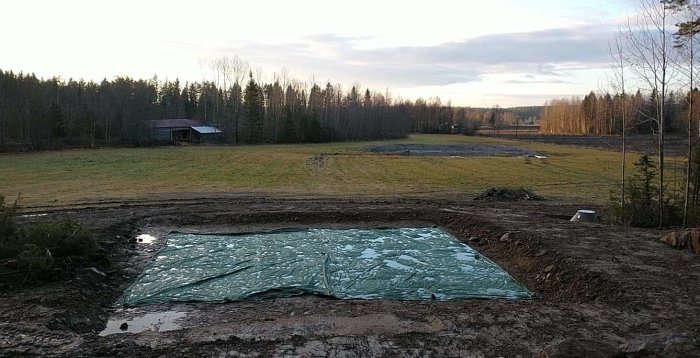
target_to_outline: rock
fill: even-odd
[[[503,234],[499,240],[501,242],[506,242],[510,241],[510,233],[508,232],[504,234]]]
[[[547,254],[548,251],[545,249],[540,251],[534,256],[536,257],[540,257],[546,254]]]
[[[128,329],[128,324],[129,323],[125,322],[121,324],[119,328],[120,330],[125,331]]]
[[[682,231],[678,232],[678,247],[680,248],[687,247],[691,238],[691,235],[692,231]]]
[[[89,270],[90,271],[100,276],[105,277],[106,277],[106,274],[100,270],[94,267],[90,267]]]
[[[548,266],[544,269],[544,273],[549,273],[553,272],[556,268],[556,266],[554,265],[550,265]]]
[[[547,346],[536,357],[541,358],[579,357],[599,358],[616,356],[618,353],[618,349],[611,345],[603,342],[585,339],[567,339]]]
[[[657,356],[670,357],[684,357],[697,356],[697,352],[700,352],[700,343],[689,334],[672,332],[666,332],[645,336],[631,340],[620,346],[620,351],[628,356],[637,357]]]
[[[140,275],[140,271],[130,267],[123,269],[124,274],[131,277]]]
[[[700,229],[694,229],[690,234],[690,238],[688,244],[689,247],[691,251],[695,253],[696,255],[700,255]]]
[[[691,231],[674,231],[669,233],[660,239],[660,241],[664,242],[666,245],[677,248],[682,248],[689,247],[692,251],[696,252],[695,247],[700,247],[700,232],[696,229]],[[698,244],[696,246],[693,240]]]
[[[678,245],[678,236],[677,232],[673,231],[661,238],[660,241],[664,242],[667,245],[673,247],[677,247]]]

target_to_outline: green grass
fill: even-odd
[[[77,150],[0,155],[0,194],[11,199],[21,194],[21,205],[57,204],[99,199],[141,196],[162,193],[270,192],[300,195],[347,195],[358,196],[381,195],[473,195],[492,186],[516,186],[528,188],[543,196],[565,200],[606,201],[611,190],[617,189],[619,178],[619,153],[574,147],[520,142],[492,138],[451,135],[414,135],[407,139],[391,142],[445,144],[495,143],[528,148],[547,155],[547,161],[534,159],[528,165],[522,157],[438,157],[388,156],[363,153],[358,150],[371,142],[352,143],[246,146],[202,146]],[[681,169],[668,175],[682,177]],[[637,159],[638,155],[631,154],[629,164]]]

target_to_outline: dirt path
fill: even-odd
[[[42,288],[13,290],[0,293],[0,355],[18,353],[52,356],[161,356],[184,355],[219,356],[391,356],[534,357],[546,347],[549,356],[609,356],[627,351],[630,356],[700,356],[697,340],[700,329],[700,258],[662,245],[656,239],[661,232],[607,226],[600,224],[575,224],[566,220],[581,206],[547,202],[508,203],[476,202],[468,198],[319,199],[233,194],[219,197],[164,196],[128,201],[107,201],[56,208],[36,207],[29,211],[47,213],[49,218],[72,217],[84,222],[97,233],[104,248],[112,255],[116,265],[103,277],[88,270],[77,271],[71,280]],[[177,320],[178,329],[165,332],[147,332],[98,336],[112,313],[111,304],[138,274],[161,242],[144,246],[134,242],[135,235],[145,232],[161,238],[172,229],[200,232],[239,232],[288,227],[365,227],[438,225],[494,260],[540,297],[531,301],[479,300],[449,302],[345,301],[316,297],[304,297],[219,304],[192,303],[143,307],[117,313],[125,318],[166,311],[182,312],[185,316]],[[27,222],[45,217],[24,217]]]

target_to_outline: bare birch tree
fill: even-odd
[[[628,44],[627,49],[629,68],[641,86],[656,94],[653,99],[655,106],[655,116],[654,121],[658,126],[658,150],[659,172],[658,221],[661,228],[664,224],[664,151],[665,119],[666,113],[665,104],[670,84],[676,74],[673,65],[676,53],[673,49],[672,31],[669,30],[669,26],[673,26],[672,17],[674,10],[673,0],[641,0],[639,11],[635,18],[631,18],[623,32],[625,40]]]
[[[625,78],[625,69],[626,65],[625,52],[626,43],[624,37],[619,34],[614,39],[614,44],[609,42],[609,50],[612,62],[612,74],[609,81],[612,86],[614,91],[621,93],[621,106],[620,110],[622,123],[621,128],[622,147],[621,162],[621,200],[620,204],[621,212],[621,219],[623,223],[625,222],[626,192],[626,148],[627,106],[627,102]]]
[[[683,226],[686,227],[688,222],[690,195],[692,155],[693,148],[694,90],[695,86],[694,77],[694,66],[696,46],[695,47],[696,36],[700,31],[700,5],[697,0],[674,0],[682,13],[682,22],[677,24],[676,41],[676,48],[680,49],[683,58],[678,62],[679,68],[688,78],[688,83],[689,93],[686,97],[688,101],[688,112],[687,135],[688,145],[687,150],[687,164],[686,171],[683,216]]]

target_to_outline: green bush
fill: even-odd
[[[611,206],[610,213],[613,222],[636,227],[656,227],[659,223],[659,190],[657,178],[658,168],[656,163],[645,153],[634,163],[635,173],[625,186],[625,202],[621,205],[619,195],[611,194]],[[664,223],[669,226],[682,224],[684,199],[682,193],[664,190]],[[697,212],[697,208],[691,205],[691,212]]]
[[[0,275],[5,280],[18,279],[24,281],[31,279],[36,279],[45,281],[59,279],[74,268],[90,266],[104,266],[109,263],[105,255],[99,253],[99,247],[93,235],[83,226],[71,220],[43,222],[31,227],[19,227],[14,221],[16,205],[8,206],[4,205],[4,200],[0,195],[0,271],[6,271],[4,275]],[[12,270],[22,274],[13,276]]]
[[[17,228],[14,223],[13,219],[15,211],[15,206],[6,206],[4,202],[4,197],[0,196],[0,245],[4,245],[6,243],[10,241],[15,237]]]
[[[17,265],[20,270],[40,271],[39,272],[50,270],[53,267],[54,261],[52,256],[48,250],[44,250],[35,244],[25,244],[17,256],[18,261]]]
[[[48,249],[54,257],[59,258],[75,257],[78,258],[93,255],[97,249],[97,243],[90,233],[80,224],[70,221],[59,221],[57,222],[44,222],[26,230],[24,237],[24,242],[32,244]]]

